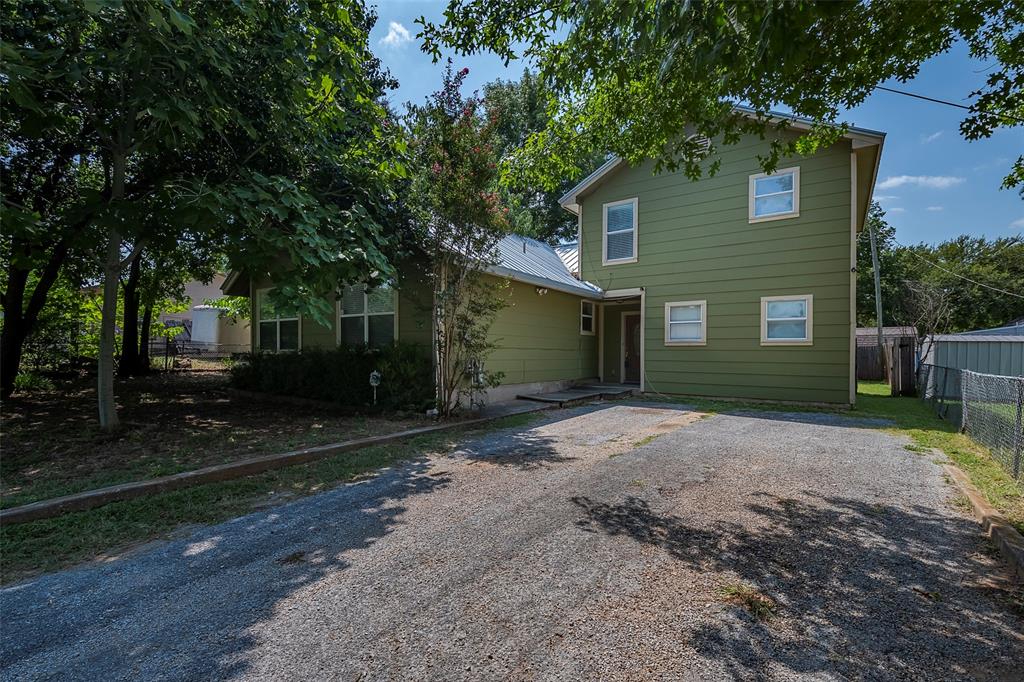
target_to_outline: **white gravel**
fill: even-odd
[[[702,420],[674,405],[608,403],[549,413],[533,426],[496,432],[451,453],[418,460],[368,480],[213,527],[118,561],[55,574],[0,590],[2,616],[1,679],[543,679],[547,680],[882,679],[1021,679],[1024,620],[1010,605],[1002,568],[972,522],[947,503],[953,493],[932,458],[907,451],[901,439],[839,417],[808,414],[719,415]],[[749,584],[777,603],[776,616],[763,624],[719,595],[722,584]]]

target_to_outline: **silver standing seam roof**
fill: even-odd
[[[497,245],[497,264],[489,267],[488,271],[494,274],[541,287],[553,289],[582,296],[598,299],[602,297],[604,291],[594,284],[577,279],[567,265],[568,253],[565,260],[556,248],[540,241],[517,235],[510,235],[501,239]]]

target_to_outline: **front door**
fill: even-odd
[[[624,383],[639,383],[641,366],[640,357],[640,312],[623,313],[622,324],[622,377]]]

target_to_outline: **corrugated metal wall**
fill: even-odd
[[[937,366],[971,370],[976,372],[1009,376],[1024,376],[1024,337],[1002,337],[998,339],[966,336],[961,339],[936,339],[931,363]]]

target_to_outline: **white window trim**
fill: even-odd
[[[302,318],[300,314],[295,317],[275,318],[263,318],[261,314],[260,305],[260,299],[263,294],[272,290],[273,287],[255,289],[256,296],[255,305],[258,320],[256,327],[256,346],[257,352],[289,353],[302,351]],[[293,349],[280,350],[280,321],[297,321],[297,347]],[[272,351],[263,351],[261,340],[261,327],[263,322],[277,322],[276,348]]]
[[[692,300],[694,301],[665,302],[664,314],[665,318],[664,325],[664,345],[669,346],[704,346],[707,342],[707,304],[706,300]],[[700,315],[701,313],[700,326],[701,334],[699,339],[687,340],[671,339],[670,332],[671,325],[670,316],[670,310],[672,307],[685,306],[696,306],[700,306]]]
[[[638,249],[638,197],[602,204],[602,266],[633,263],[637,263]],[[633,227],[632,225],[633,240],[632,257],[628,258],[616,259],[609,260],[607,255],[608,239],[608,223],[607,219],[608,209],[614,207],[627,204],[632,204],[632,209]]]
[[[580,304],[580,334],[585,335],[594,336],[596,332],[597,304],[593,301],[585,299],[581,299]],[[584,319],[589,317],[591,320],[591,330],[589,331],[585,330],[583,324]],[[591,306],[591,312],[589,315],[584,312],[585,307],[588,302]]]
[[[800,166],[778,169],[773,174],[761,173],[748,176],[748,223],[755,223],[799,217],[800,213]],[[756,180],[793,173],[793,210],[784,212],[759,216],[755,216],[755,196]],[[788,192],[781,192],[776,194],[790,193]]]
[[[794,295],[761,297],[761,346],[808,346],[813,345],[813,295],[808,294],[804,295]],[[768,339],[767,334],[768,319],[767,314],[768,303],[775,301],[794,301],[803,299],[806,303],[806,339]]]
[[[336,343],[339,347],[342,343],[341,319],[346,318],[353,318],[360,317],[365,318],[363,325],[364,336],[363,343],[369,346],[369,316],[394,315],[393,326],[393,339],[396,343],[399,339],[399,298],[397,289],[393,288],[394,296],[394,307],[393,312],[384,312],[372,313],[368,312],[368,287],[364,287],[363,313],[342,314],[342,299],[340,295],[336,303]]]

